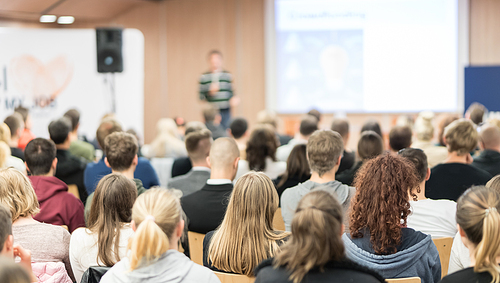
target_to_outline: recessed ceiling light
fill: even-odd
[[[74,17],[72,16],[61,16],[57,19],[57,23],[60,24],[72,24],[74,21]]]
[[[42,23],[52,23],[56,21],[57,17],[54,15],[42,15],[39,20]]]

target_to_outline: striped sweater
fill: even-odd
[[[200,79],[199,84],[199,94],[201,100],[206,100],[214,105],[217,109],[226,109],[230,107],[229,100],[233,97],[232,82],[232,76],[228,71],[223,71],[219,73],[214,73],[208,72],[203,74]],[[209,92],[211,84],[215,82],[219,84],[219,91],[213,94]]]

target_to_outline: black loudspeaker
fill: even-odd
[[[97,53],[97,68],[99,73],[106,73],[123,72],[122,44],[122,30],[117,28],[97,28],[96,31]]]

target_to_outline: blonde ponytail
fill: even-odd
[[[142,266],[149,265],[170,249],[170,237],[173,236],[174,231],[181,219],[181,213],[179,199],[172,195],[169,191],[162,189],[151,189],[139,196],[132,210],[132,219],[137,227],[133,239],[129,242],[130,256],[130,269],[134,270]]]
[[[475,255],[476,263],[474,267],[474,272],[489,272],[493,278],[493,282],[497,283],[500,282],[500,267],[497,262],[497,258],[500,254],[500,215],[495,207],[492,207],[485,209],[485,216],[483,220],[483,236],[481,242],[476,246]]]

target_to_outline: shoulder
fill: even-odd
[[[481,274],[474,273],[473,267],[469,267],[446,276],[440,281],[444,283],[451,282],[480,282],[478,281],[468,281],[481,275]],[[491,277],[490,275],[490,279],[491,281]]]

